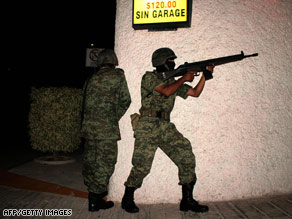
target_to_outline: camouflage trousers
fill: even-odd
[[[180,185],[191,183],[191,182],[195,183],[197,179],[196,177],[195,168],[196,164],[195,157],[192,151],[192,147],[190,142],[182,134],[178,132],[173,123],[167,122],[159,122],[159,126],[151,124],[150,125],[152,129],[151,134],[148,135],[148,131],[144,132],[140,135],[138,130],[135,135],[136,137],[134,150],[132,160],[132,168],[129,176],[125,184],[126,186],[131,187],[140,188],[142,185],[143,179],[149,174],[156,151],[158,147],[171,159],[178,168],[179,182]],[[147,130],[148,123],[143,125],[144,131]]]
[[[104,140],[86,140],[85,145],[83,157],[83,169],[82,173],[84,181],[84,184],[88,187],[88,191],[99,194],[108,191],[108,186],[109,180],[112,175],[114,171],[117,160],[117,140],[108,139]]]

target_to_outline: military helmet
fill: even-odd
[[[158,67],[156,66],[164,65],[168,59],[173,59],[177,58],[177,57],[173,51],[169,48],[162,48],[155,50],[152,56],[152,63],[153,67]]]
[[[111,64],[116,66],[118,65],[118,61],[117,57],[115,53],[112,49],[105,49],[101,51],[98,56],[97,65],[100,66],[106,64]]]

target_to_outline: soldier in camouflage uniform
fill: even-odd
[[[205,74],[212,74],[214,66],[208,66],[206,71],[202,76],[196,87],[191,87],[183,82],[192,81],[196,72],[189,72],[176,81],[174,78],[163,81],[158,77],[157,72],[163,72],[174,69],[175,64],[173,60],[177,57],[172,50],[168,48],[162,48],[155,51],[152,56],[152,63],[156,70],[152,72],[146,72],[142,78],[141,87],[141,92],[142,106],[140,110],[140,119],[134,131],[135,138],[135,145],[132,160],[133,167],[125,184],[125,193],[122,200],[122,208],[131,213],[139,212],[139,208],[134,204],[134,191],[142,185],[143,180],[150,171],[155,153],[158,147],[175,163],[179,171],[179,184],[182,185],[182,193],[183,197],[180,206],[180,210],[184,211],[207,212],[209,207],[201,205],[193,199],[193,188],[197,180],[195,170],[195,157],[192,151],[192,147],[190,141],[183,136],[176,128],[174,124],[170,122],[170,114],[174,106],[176,95],[185,99],[189,96],[198,97],[201,93],[205,84]]]
[[[130,96],[125,76],[123,70],[115,68],[118,64],[117,57],[113,50],[106,49],[101,52],[98,60],[99,70],[89,78],[84,88],[85,92],[84,115],[81,132],[85,140],[85,144],[83,162],[83,171],[84,183],[88,188],[89,211],[97,211],[100,209],[106,209],[111,208],[114,204],[110,201],[106,202],[104,199],[108,192],[108,186],[109,180],[114,171],[115,166],[117,159],[117,141],[121,139],[120,134],[119,126],[118,122],[125,113],[131,102]]]

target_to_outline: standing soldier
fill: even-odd
[[[125,184],[125,192],[122,201],[122,208],[131,213],[139,212],[139,208],[135,205],[134,198],[134,191],[142,186],[143,180],[150,171],[155,153],[158,147],[175,163],[179,171],[179,184],[182,185],[182,199],[180,205],[180,211],[208,212],[208,207],[201,205],[193,199],[193,189],[197,179],[195,171],[195,157],[192,151],[191,142],[178,132],[174,124],[170,122],[170,114],[174,106],[176,95],[185,99],[189,96],[195,97],[199,97],[204,87],[207,73],[210,79],[214,66],[208,66],[197,85],[193,88],[183,82],[191,82],[194,78],[194,71],[189,72],[177,80],[173,78],[163,81],[159,78],[157,73],[173,70],[175,66],[174,58],[177,58],[174,52],[168,48],[160,48],[153,53],[152,58],[152,63],[156,70],[152,72],[146,72],[142,78],[141,87],[141,99],[142,105],[140,111],[141,116],[134,131],[135,139],[135,145],[132,160],[132,168],[129,176]]]
[[[98,63],[99,70],[90,77],[84,87],[85,96],[84,105],[84,117],[81,131],[82,135],[85,139],[85,144],[83,162],[83,173],[84,183],[88,188],[89,211],[97,211],[100,209],[107,209],[114,206],[113,201],[105,201],[104,198],[108,193],[108,186],[109,180],[113,173],[117,159],[117,141],[121,139],[120,134],[119,126],[118,122],[125,113],[131,102],[130,96],[125,76],[123,70],[116,68],[118,61],[116,54],[113,50],[106,49],[100,52]]]

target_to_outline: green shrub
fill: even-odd
[[[82,89],[63,87],[49,87],[45,88],[32,88],[31,93],[31,105],[29,115],[29,131],[32,148],[44,152],[71,152],[77,149],[81,142],[80,133],[81,112],[82,93]]]

